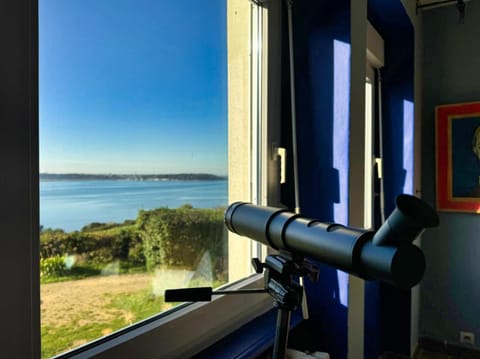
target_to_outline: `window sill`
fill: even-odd
[[[246,324],[237,330],[195,356],[194,359],[212,359],[235,358],[256,358],[273,346],[274,339],[275,335],[277,311],[273,309]],[[302,320],[301,309],[292,313],[290,328],[295,328]]]
[[[161,357],[176,358],[191,357],[219,341],[226,336],[272,308],[272,299],[267,293],[257,295],[250,295],[247,301],[243,295],[223,295],[216,298],[210,303],[192,303],[161,317],[157,319],[150,319],[79,348],[71,352],[58,356],[58,358],[89,358],[94,356],[98,358],[157,358]],[[263,287],[263,276],[255,275],[243,281],[229,287],[229,289],[246,289]]]

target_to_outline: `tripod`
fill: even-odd
[[[264,289],[238,290],[234,291],[226,290],[218,290],[213,292],[211,287],[193,288],[165,290],[165,302],[196,301],[210,301],[212,295],[235,294],[243,294],[268,293],[274,300],[274,305],[277,309],[277,317],[273,351],[273,359],[281,359],[285,358],[289,331],[291,314],[298,306],[301,302],[303,293],[303,287],[294,280],[298,277],[308,276],[315,283],[318,279],[318,268],[306,260],[302,257],[294,257],[290,252],[282,251],[278,254],[267,256],[264,264],[257,258],[252,258],[252,264],[256,272],[264,274]]]

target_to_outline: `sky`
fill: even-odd
[[[227,174],[227,59],[226,36],[226,0],[39,0],[39,84],[40,126],[40,173],[158,173],[203,172],[223,175]]]

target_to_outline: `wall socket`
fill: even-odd
[[[459,338],[460,336],[460,343],[463,344],[471,345],[475,345],[475,337],[474,333],[470,332],[468,332],[460,331]]]

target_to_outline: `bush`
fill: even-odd
[[[88,224],[83,227],[82,226],[81,232],[92,232],[102,230],[106,230],[114,228],[121,226],[122,225],[117,223],[111,222],[107,223],[93,222],[89,224]],[[129,220],[125,221],[126,222]],[[123,223],[126,224],[128,223]]]
[[[66,266],[65,257],[55,256],[50,258],[40,259],[40,273],[41,277],[57,277],[64,276],[68,274],[68,270]]]
[[[40,235],[40,254],[41,258],[46,258],[56,256],[63,256],[66,252],[64,241],[66,234],[63,230],[59,229],[52,229],[48,228],[43,230]]]
[[[84,227],[86,231],[77,231],[65,233],[63,230],[52,230],[50,229],[42,231],[40,238],[40,253],[42,259],[59,256],[75,255],[77,262],[93,266],[103,265],[116,260],[124,261],[136,266],[144,264],[142,241],[133,225],[125,226],[116,226],[112,228],[104,228],[106,227],[95,223]]]
[[[40,245],[41,259],[46,263],[55,263],[57,269],[46,269],[45,273],[57,270],[61,273],[64,263],[60,264],[60,259],[68,255],[75,256],[76,265],[98,268],[115,261],[120,261],[121,268],[126,269],[146,265],[148,270],[153,270],[157,265],[173,266],[191,269],[196,268],[204,254],[208,252],[213,268],[213,273],[217,278],[225,273],[226,263],[226,254],[225,250],[226,234],[223,223],[223,209],[196,209],[189,205],[176,209],[161,208],[147,211],[140,211],[134,225],[120,225],[93,223],[84,227],[82,231],[66,232],[62,230],[45,229],[41,231]]]
[[[224,257],[224,245],[226,240],[223,222],[223,209],[195,209],[188,205],[177,209],[161,208],[149,211],[140,211],[137,221],[137,228],[142,239],[147,270],[152,270],[159,265],[174,266],[194,269],[206,251],[210,253],[215,272],[223,272],[225,264]]]

